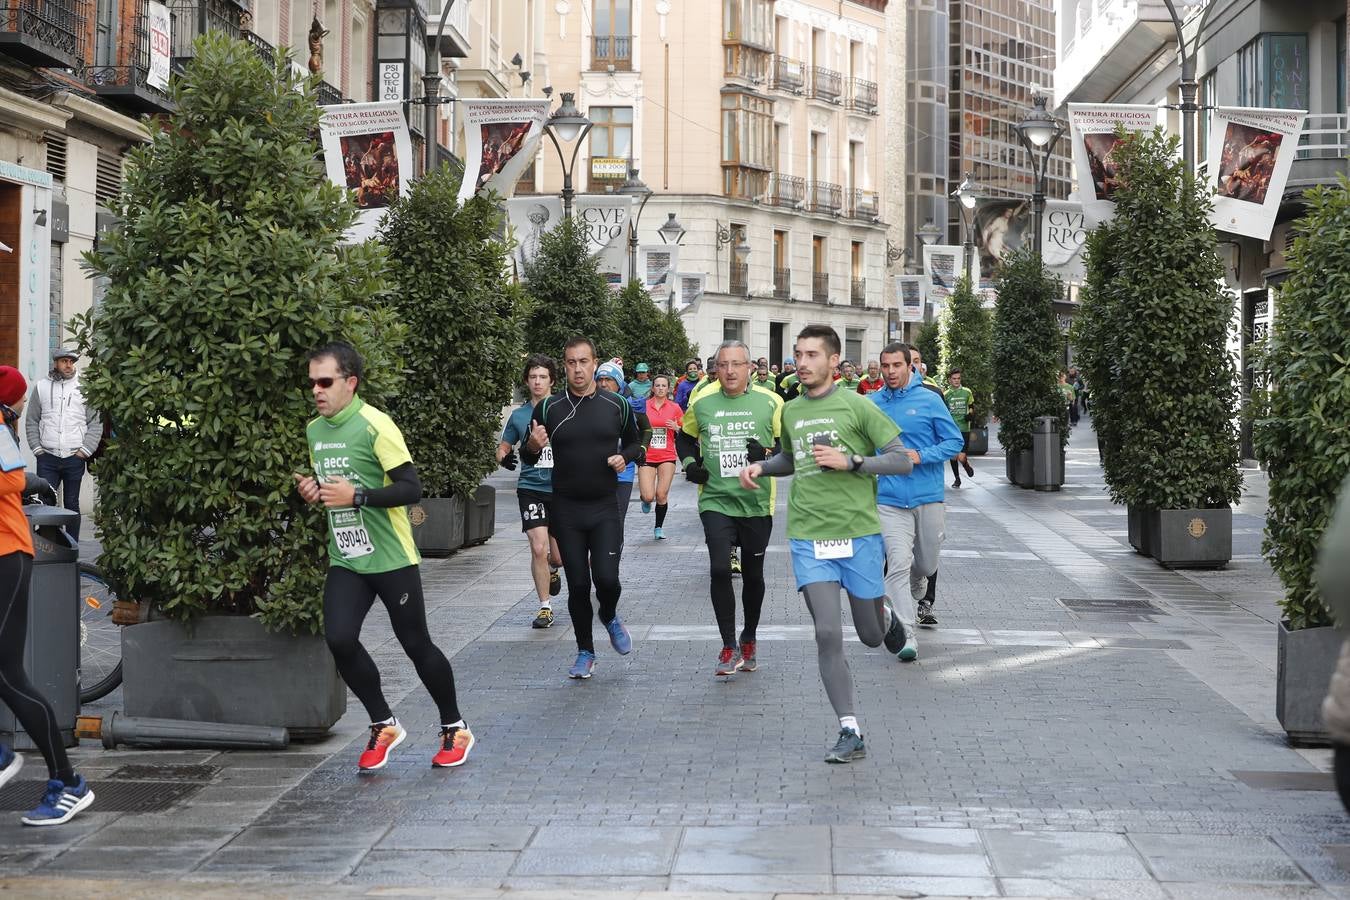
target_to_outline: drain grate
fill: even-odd
[[[166,810],[199,791],[205,785],[201,783],[166,781],[107,781],[100,779],[90,782],[97,798],[95,809],[100,812],[157,812]],[[45,786],[45,781],[17,781],[0,790],[0,811],[26,811],[32,809],[41,797]]]
[[[116,769],[107,776],[107,780],[136,781],[204,782],[210,782],[221,772],[220,767],[205,765],[173,765],[129,764]]]
[[[1149,600],[1136,598],[1057,598],[1057,601],[1076,617],[1106,618],[1117,622],[1144,621],[1152,621],[1152,617],[1166,614]]]

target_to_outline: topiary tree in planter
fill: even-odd
[[[944,307],[939,320],[940,331],[941,380],[945,388],[948,375],[955,369],[962,370],[962,384],[974,393],[974,407],[970,417],[971,429],[982,428],[988,423],[993,394],[992,345],[991,318],[974,291],[969,277],[962,277],[957,281],[955,290]]]
[[[1056,386],[1062,340],[1053,309],[1053,298],[1062,294],[1062,282],[1046,270],[1040,257],[1030,247],[1022,247],[1003,258],[997,278],[998,295],[993,324],[993,353],[994,391],[992,410],[999,420],[998,438],[1009,460],[1009,473],[1016,471],[1014,461],[1032,453],[1032,430],[1037,417],[1053,416],[1060,420],[1061,449],[1067,445],[1069,434],[1066,405]]]
[[[1350,246],[1350,181],[1342,175],[1338,186],[1317,188],[1305,194],[1308,208],[1289,256],[1291,273],[1279,289],[1269,347],[1260,367],[1264,388],[1253,397],[1253,437],[1256,454],[1269,474],[1269,501],[1263,552],[1285,588],[1281,608],[1291,630],[1331,624],[1330,615],[1315,587],[1313,573],[1322,536],[1328,525],[1340,484],[1350,470],[1350,370],[1345,359],[1350,334]]]
[[[619,324],[615,354],[624,358],[627,371],[640,362],[648,362],[653,372],[678,373],[686,360],[697,354],[689,342],[682,321],[678,315],[658,308],[643,285],[637,281],[631,281],[618,295],[615,314]]]
[[[207,613],[257,615],[269,629],[314,632],[321,628],[324,516],[298,499],[291,475],[310,466],[304,427],[315,411],[304,381],[307,351],[338,336],[354,342],[366,357],[369,376],[361,391],[374,400],[392,385],[401,331],[381,301],[387,288],[383,250],[377,245],[342,246],[343,236],[357,214],[345,191],[328,183],[318,159],[315,78],[298,79],[286,66],[268,67],[248,45],[213,32],[195,42],[193,61],[169,89],[178,110],[165,122],[149,120],[150,142],[131,151],[124,193],[111,204],[121,224],[84,257],[89,269],[109,280],[105,299],[73,325],[78,345],[91,361],[81,377],[85,396],[113,423],[114,433],[99,464],[100,500],[97,519],[103,569],[119,597],[148,603],[158,614],[184,621]]]
[[[1106,445],[1106,479],[1112,499],[1146,514],[1159,529],[1148,532],[1149,553],[1170,566],[1223,565],[1231,555],[1231,505],[1240,495],[1241,479],[1235,426],[1236,372],[1227,345],[1233,310],[1209,217],[1211,201],[1202,182],[1187,177],[1174,139],[1157,130],[1150,134],[1128,136],[1114,151],[1121,173],[1114,218],[1098,228],[1088,244],[1088,292],[1078,338],[1093,392],[1094,425],[1101,415]]]
[[[931,376],[935,377],[941,369],[941,330],[940,323],[936,320],[922,322],[919,328],[915,340],[915,346],[919,350]]]
[[[561,360],[563,344],[574,334],[585,335],[595,341],[603,358],[613,356],[619,343],[615,295],[598,270],[596,258],[590,254],[584,232],[573,220],[565,220],[556,228],[542,236],[538,255],[526,268],[526,292],[530,302],[530,312],[525,332],[525,345],[528,352],[546,353]]]

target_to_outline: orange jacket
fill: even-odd
[[[19,469],[9,472],[0,472],[0,556],[22,551],[31,557],[34,553],[31,528],[23,511],[21,497],[25,484],[25,470]]]

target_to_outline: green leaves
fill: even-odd
[[[945,384],[948,374],[956,369],[962,370],[962,385],[974,392],[974,403],[969,419],[972,428],[982,427],[987,423],[992,401],[993,387],[991,320],[988,312],[982,308],[980,300],[974,292],[969,277],[963,277],[957,281],[956,288],[939,316],[942,380]],[[935,367],[930,362],[930,373]]]
[[[1057,387],[1062,340],[1053,309],[1053,299],[1063,293],[1062,281],[1047,272],[1040,259],[1030,247],[1024,247],[1010,254],[1002,261],[997,279],[998,295],[993,326],[994,413],[999,419],[998,439],[1008,453],[1031,451],[1033,427],[1036,417],[1053,416],[1061,419],[1061,440],[1066,445],[1068,440],[1067,405]]]
[[[304,384],[307,350],[336,337],[352,341],[364,353],[370,378],[362,393],[376,401],[397,379],[400,328],[380,303],[386,291],[384,250],[376,244],[348,248],[338,244],[356,212],[343,191],[327,183],[316,160],[319,111],[309,90],[284,64],[273,71],[247,45],[214,32],[198,40],[188,70],[170,85],[179,110],[165,124],[151,124],[151,141],[131,152],[125,190],[113,205],[123,224],[84,259],[89,270],[109,280],[102,304],[72,325],[78,345],[92,361],[81,375],[86,397],[111,420],[115,435],[96,466],[100,487],[98,526],[104,570],[119,596],[151,603],[159,613],[183,620],[207,613],[256,614],[272,629],[319,630],[326,541],[324,515],[299,501],[290,474],[310,466],[303,428],[314,411]]]
[[[1319,546],[1329,522],[1340,484],[1350,470],[1350,378],[1345,349],[1350,340],[1350,182],[1343,174],[1335,187],[1320,186],[1304,195],[1308,206],[1289,257],[1291,271],[1274,300],[1275,315],[1268,347],[1257,361],[1257,385],[1248,414],[1252,421],[1255,452],[1269,473],[1269,502],[1263,551],[1287,591],[1281,605],[1291,629],[1330,624],[1330,614],[1312,579]]]
[[[479,197],[460,205],[457,196],[461,177],[443,166],[413,184],[410,194],[392,204],[381,231],[397,286],[391,303],[408,328],[403,350],[407,366],[401,391],[390,400],[388,411],[404,434],[427,497],[469,496],[495,467],[501,408],[512,400],[512,387],[520,381],[525,307],[524,294],[506,277],[507,246],[495,238],[503,223],[494,201]]]
[[[653,374],[661,373],[672,374],[681,372],[686,360],[697,355],[696,349],[690,345],[682,321],[677,314],[657,308],[650,295],[640,282],[632,280],[617,297],[616,310],[618,329],[613,354],[623,358],[626,371],[630,376],[635,365],[641,362],[648,363]]]
[[[1235,417],[1237,401],[1236,369],[1226,347],[1234,304],[1223,283],[1223,268],[1209,221],[1210,199],[1202,183],[1186,178],[1175,140],[1157,130],[1149,134],[1127,136],[1114,152],[1124,182],[1117,192],[1115,217],[1090,233],[1086,248],[1087,278],[1074,331],[1074,344],[1092,393],[1093,425],[1103,445],[1105,477],[1113,501],[1137,507],[1160,509],[1210,508],[1235,503],[1241,490]]]
[[[584,232],[571,220],[564,219],[558,227],[542,236],[539,253],[526,270],[526,290],[530,303],[530,314],[525,333],[526,349],[531,353],[545,353],[561,361],[563,344],[574,334],[587,336],[596,342],[602,358],[614,357],[620,344],[616,296],[599,273],[596,260],[589,252]]]
[[[941,368],[941,346],[940,342],[941,328],[940,323],[936,320],[921,323],[915,339],[915,346],[920,352],[930,374],[936,377]]]

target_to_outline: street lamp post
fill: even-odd
[[[657,233],[661,237],[663,244],[674,244],[678,246],[686,233],[686,229],[676,220],[676,213],[669,211],[667,220],[657,229]],[[668,314],[673,312],[673,298],[676,286],[668,284],[666,295]],[[678,281],[678,277],[673,272],[670,276]]]
[[[629,264],[630,278],[637,278],[638,249],[639,245],[638,228],[643,211],[653,192],[639,177],[639,169],[629,166],[627,180],[615,193],[638,200],[638,208],[635,214],[630,213],[629,228]]]
[[[1028,151],[1033,171],[1033,194],[1034,226],[1033,245],[1038,259],[1042,254],[1042,227],[1046,198],[1046,185],[1048,174],[1048,163],[1055,146],[1065,129],[1064,123],[1054,118],[1047,110],[1047,98],[1038,92],[1033,99],[1034,107],[1015,127],[1022,142]]]
[[[591,129],[593,123],[576,108],[572,91],[560,94],[560,106],[546,122],[545,129],[558,154],[563,174],[562,196],[565,216],[571,219],[573,199],[575,194],[573,186],[573,172],[582,141]],[[566,143],[575,142],[569,162],[559,141]]]
[[[434,54],[435,62],[434,69],[429,65],[423,78],[424,96],[422,102],[426,105],[425,122],[425,173],[430,174],[435,167],[439,141],[437,137],[437,120],[439,105],[443,102],[453,102],[453,98],[447,98],[443,101],[439,95],[442,77],[441,72],[440,45],[450,12],[454,6],[456,0],[443,0],[444,5],[438,27]],[[206,4],[200,5],[204,11]]]
[[[1182,140],[1184,166],[1187,177],[1192,177],[1195,172],[1195,139],[1198,85],[1196,77],[1196,50],[1187,51],[1182,19],[1177,10],[1174,0],[1163,0],[1173,21],[1178,43],[1178,53],[1180,58],[1181,74],[1179,85],[1183,135]],[[1182,0],[1183,6],[1189,5],[1188,0]]]
[[[974,285],[975,277],[971,274],[974,251],[973,228],[973,212],[978,200],[978,189],[973,179],[973,173],[968,173],[953,194],[959,201],[962,211],[962,220],[965,227],[965,238],[963,246],[966,263],[966,276],[972,281],[972,290],[978,290],[978,285]]]

